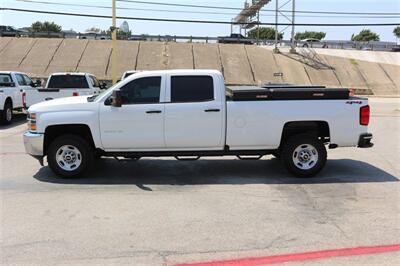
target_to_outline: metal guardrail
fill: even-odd
[[[250,42],[254,44],[265,45],[274,45],[276,40],[260,39],[260,40],[248,38],[217,37],[199,36],[188,36],[166,35],[151,35],[143,34],[141,35],[132,35],[129,37],[118,37],[122,40],[141,41],[152,41],[175,42],[181,41],[184,42],[197,42],[214,43],[218,42],[225,43],[241,43]],[[314,43],[298,41],[296,43],[297,47],[312,48],[322,48],[341,49],[362,50],[385,51],[391,51],[400,46],[393,42],[380,42],[375,41],[367,42],[359,42],[339,40],[323,40],[319,42]],[[112,38],[104,34],[82,33],[76,33],[62,32],[58,33],[50,32],[25,32],[15,33],[14,35],[7,33],[0,32],[0,37],[5,36],[39,38],[68,38],[85,39],[108,40]],[[291,40],[280,40],[278,46],[280,47],[291,46]]]

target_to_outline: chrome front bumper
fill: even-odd
[[[36,158],[42,158],[44,155],[43,146],[44,148],[44,134],[39,133],[25,132],[23,136],[24,144],[26,153]]]

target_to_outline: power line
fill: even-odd
[[[117,7],[117,9],[122,10],[145,11],[157,12],[176,13],[202,14],[219,15],[238,15],[235,13],[220,12],[202,11],[194,11],[178,10],[156,9],[141,8],[125,7]],[[90,8],[107,9],[111,9],[111,6],[97,5],[80,4],[62,3],[58,3],[45,1],[27,0],[14,0],[20,2],[25,2],[35,4],[40,4],[60,6],[84,7]],[[338,15],[333,16],[325,15],[297,15],[297,17],[303,17],[307,18],[316,17],[326,17],[345,18],[349,18],[350,15],[344,16],[345,15],[336,16]],[[370,15],[362,16],[357,16],[351,15],[350,19],[351,18],[400,18],[400,16],[368,16]],[[260,17],[273,17],[276,15],[268,14],[264,14]]]
[[[231,10],[243,10],[244,8],[233,7],[221,6],[212,6],[200,5],[182,4],[174,3],[152,2],[144,1],[128,0],[115,0],[118,2],[135,3],[153,5],[174,6],[194,8],[218,9]],[[295,13],[301,13],[324,14],[336,14],[359,15],[400,15],[400,13],[375,12],[352,12],[330,11],[312,11],[300,10],[296,10]],[[275,12],[275,10],[265,9],[264,9],[260,11],[263,12]],[[292,13],[292,10],[280,10],[281,12],[285,12]]]
[[[316,23],[298,23],[294,24],[290,23],[256,23],[260,25],[276,26],[274,25],[285,26],[289,26],[293,25],[298,26],[321,26],[332,27],[330,26],[339,27],[362,26],[396,26],[400,25],[400,23],[348,23],[344,24]],[[209,24],[232,24],[236,25],[237,23],[225,21],[198,20],[171,19],[157,18],[134,17],[122,16],[117,16],[118,19],[132,20],[147,21],[170,22],[188,23]],[[34,10],[27,9],[9,8],[0,8],[0,10],[5,10],[19,12],[23,12],[43,14],[59,15],[68,16],[74,16],[95,18],[99,18],[110,19],[112,16],[102,15],[86,14],[78,13],[56,12],[52,11]]]

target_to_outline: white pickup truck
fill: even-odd
[[[94,159],[102,156],[138,159],[144,157],[174,156],[178,159],[197,159],[202,156],[218,156],[233,155],[243,159],[257,159],[269,153],[279,157],[289,171],[299,177],[315,176],[323,167],[327,159],[326,144],[329,148],[344,147],[371,147],[372,134],[368,134],[370,112],[367,99],[351,97],[347,89],[326,89],[322,87],[280,86],[263,87],[226,88],[222,74],[213,70],[168,70],[141,72],[134,74],[97,96],[72,97],[45,102],[32,106],[28,111],[29,130],[23,135],[26,152],[38,159],[43,166],[43,157],[47,156],[48,165],[58,176],[69,177],[78,176],[88,169]]]
[[[100,93],[101,89],[105,88],[105,83],[100,83],[94,75],[87,73],[55,73],[50,75],[44,88],[31,89],[24,91],[24,97],[23,95],[24,103],[24,107],[27,109],[32,105],[40,102],[66,97],[88,95],[96,95]]]
[[[0,123],[5,124],[11,124],[13,117],[13,111],[16,110],[22,109],[23,105],[22,95],[24,90],[31,89],[37,85],[24,73],[12,71],[0,71]]]

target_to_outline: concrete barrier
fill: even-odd
[[[82,57],[77,66],[77,71],[82,72],[87,72],[96,75],[99,79],[103,79],[107,78],[106,73],[108,66],[109,61],[111,54],[111,42],[102,40],[90,40],[86,48],[83,53]]]
[[[391,81],[395,84],[396,90],[394,94],[399,95],[400,95],[400,67],[395,65],[389,64],[380,64],[380,66],[385,73],[386,73],[389,78],[390,76]]]
[[[137,65],[137,70],[155,70],[166,69],[168,64],[168,58],[166,54],[166,48],[164,43],[158,42],[141,42],[139,49]]]
[[[391,95],[396,94],[397,89],[395,84],[387,74],[378,63],[374,63],[363,61],[357,61],[357,67],[365,79],[368,87],[373,90],[374,94],[381,95]],[[400,75],[400,72],[397,73]]]
[[[329,56],[321,56],[327,61],[329,65],[333,67],[337,78],[343,87],[350,87],[360,89],[367,89],[368,87],[366,78],[363,76],[357,67],[358,62],[353,59]]]
[[[0,70],[17,71],[24,71],[24,69],[20,69],[19,67],[27,55],[34,44],[38,39],[26,38],[13,38],[4,48],[0,54]],[[37,74],[35,73],[29,73],[32,74]]]
[[[303,85],[311,85],[311,81],[305,69],[303,64],[291,58],[284,54],[274,54],[274,57],[281,70],[283,74],[283,81],[286,83],[296,84]]]
[[[251,67],[254,74],[255,83],[260,85],[265,82],[282,83],[283,81],[282,76],[275,76],[274,73],[281,72],[280,67],[276,63],[274,56],[272,52],[265,49],[261,49],[255,46],[251,46],[247,45],[245,47]]]
[[[63,41],[63,39],[37,39],[37,40],[21,64],[19,68],[24,70],[24,72],[31,73],[45,73],[49,64],[54,56],[60,45]]]
[[[193,45],[194,67],[194,68],[199,69],[213,69],[217,70],[222,71],[222,64],[220,58],[219,50],[217,44],[198,44],[194,43]]]
[[[117,44],[117,73],[118,77],[121,77],[123,73],[124,72],[128,70],[135,70],[140,43],[138,42],[124,41],[118,41]],[[106,71],[106,76],[110,79],[112,78],[111,61],[111,56],[109,59],[107,73]]]
[[[70,39],[65,39],[60,45],[58,49],[54,55],[47,68],[45,74],[47,76],[52,73],[57,72],[61,72],[76,71],[76,70],[84,52],[89,42],[88,40]]]
[[[168,57],[168,64],[167,68],[170,69],[194,69],[193,48],[192,44],[184,43],[169,43],[167,44],[166,45],[166,49],[167,53],[166,54]]]
[[[318,69],[308,65],[301,60],[300,55],[280,54],[273,54],[270,50],[254,46],[219,44],[175,43],[147,42],[117,41],[118,59],[118,75],[127,70],[135,69],[140,70],[181,69],[216,69],[222,71],[228,84],[242,85],[257,84],[269,81],[308,85],[318,85],[350,87],[357,88],[360,92],[373,93],[379,95],[400,95],[400,66],[395,62],[399,56],[395,53],[363,51],[328,52],[329,49],[315,49],[328,54],[336,54],[341,56],[319,55],[334,70],[326,69]],[[14,38],[0,37],[0,70],[14,70],[26,72],[35,77],[46,77],[50,74],[56,72],[77,71],[93,73],[101,79],[111,79],[111,40],[51,39]],[[275,72],[282,72],[284,77],[273,77]],[[369,61],[357,60],[361,57]],[[344,58],[349,55],[353,58]],[[381,62],[390,62],[386,64]]]
[[[254,84],[255,82],[254,78],[244,45],[220,44],[219,47],[225,78],[226,83],[235,85],[240,84]]]
[[[12,38],[0,38],[0,54],[4,48],[12,41]]]

